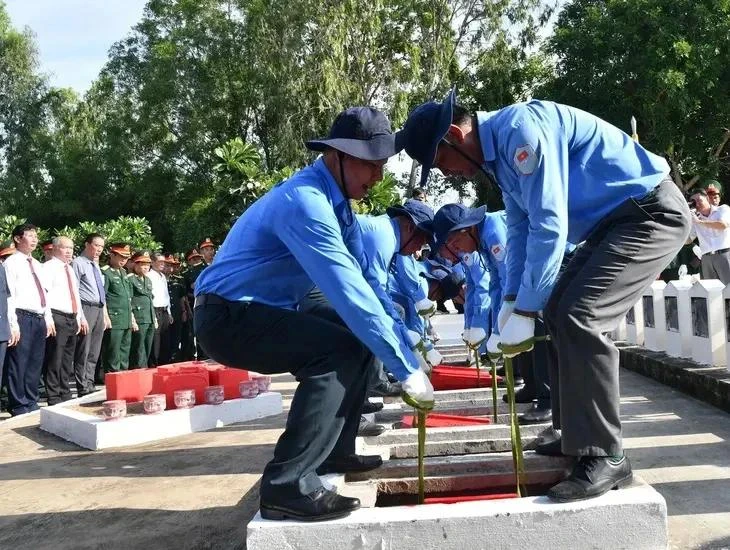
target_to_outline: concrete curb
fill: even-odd
[[[730,413],[730,374],[727,368],[708,365],[699,364],[689,359],[671,357],[662,352],[655,352],[642,347],[620,343],[616,345],[620,351],[620,366],[653,379]]]
[[[538,548],[575,550],[585,548],[630,548],[634,550],[666,549],[667,545],[667,515],[666,504],[662,496],[641,480],[636,479],[630,488],[612,491],[598,498],[571,503],[554,503],[543,497],[534,497],[420,506],[400,506],[381,508],[363,508],[342,519],[312,524],[287,521],[265,521],[258,513],[247,527],[247,546],[248,550],[295,549],[341,550],[346,549],[409,550],[455,550],[497,548],[502,550]]]

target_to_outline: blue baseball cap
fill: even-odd
[[[421,201],[412,199],[408,199],[402,206],[393,206],[386,209],[387,215],[392,218],[398,216],[407,216],[414,224],[418,229],[432,235],[434,230],[433,225],[434,214],[432,209],[425,203]]]
[[[446,135],[452,122],[453,114],[453,108],[456,102],[456,87],[449,92],[440,103],[432,101],[421,104],[410,113],[403,127],[398,133],[398,142],[410,157],[418,161],[422,166],[420,185],[425,186],[436,156],[438,145]]]
[[[486,206],[474,208],[470,208],[460,204],[453,203],[442,206],[434,216],[433,223],[435,243],[434,250],[439,251],[445,244],[448,238],[450,232],[470,227],[479,223],[485,218]]]
[[[399,152],[403,148],[396,145],[396,135],[392,132],[389,120],[382,112],[370,107],[351,107],[340,113],[335,120],[327,138],[307,141],[305,145],[308,149],[321,152],[328,148],[332,148],[357,158],[365,160],[380,160],[390,158]]]

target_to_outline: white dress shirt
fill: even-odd
[[[153,308],[166,308],[169,315],[170,312],[170,307],[171,303],[166,276],[163,274],[153,270],[151,270],[147,273],[147,277],[152,281],[153,301]]]
[[[719,250],[730,248],[730,228],[722,229],[715,229],[696,224],[692,224],[691,238],[697,237],[702,254]],[[698,215],[699,220],[720,221],[730,223],[730,207],[726,205],[712,206],[710,214],[707,216]]]
[[[73,307],[72,298],[75,302],[77,311],[77,321],[80,325],[84,318],[79,291],[79,283],[75,273],[70,264],[66,264],[61,260],[55,257],[42,264],[48,286],[48,304],[51,309],[68,314],[73,313]],[[70,277],[73,295],[69,289],[67,269]]]
[[[6,272],[9,290],[13,299],[15,309],[25,310],[44,315],[46,321],[49,326],[53,324],[47,293],[49,286],[42,264],[35,259],[19,251],[17,251],[5,260],[4,265]],[[41,301],[41,297],[31,270],[31,263],[40,283],[45,301],[45,307]]]

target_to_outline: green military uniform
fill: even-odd
[[[105,335],[104,346],[102,357],[103,373],[115,372],[128,369],[130,352],[132,318],[131,307],[132,288],[123,269],[113,269],[107,265],[102,268],[106,298],[106,307],[112,325]]]
[[[191,308],[194,309],[194,286],[197,279],[200,274],[207,266],[204,261],[196,265],[190,265],[183,275],[183,281],[185,286],[186,296]],[[195,356],[196,349],[194,343],[193,338],[192,319],[189,319],[183,328],[183,343],[182,356],[184,360],[192,360]],[[195,256],[203,258],[194,248],[187,256],[189,262]],[[197,359],[205,359],[206,357],[202,350],[203,349],[197,348]]]
[[[186,294],[184,279],[178,275],[172,274],[168,276],[168,287],[171,303],[171,313],[174,322],[171,326],[170,336],[172,357],[175,362],[181,359],[181,352],[180,345],[182,341],[182,335],[183,323],[182,319],[183,313],[183,306],[182,301]]]
[[[155,314],[153,304],[152,281],[147,277],[130,273],[127,278],[131,285],[132,291],[132,297],[131,301],[133,313],[138,327],[137,331],[132,333],[130,360],[131,368],[146,368],[150,357],[155,329]]]

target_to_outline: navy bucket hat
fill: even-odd
[[[307,141],[305,145],[308,149],[321,152],[328,148],[332,148],[357,158],[365,160],[380,160],[390,158],[399,152],[403,147],[396,147],[396,135],[392,132],[389,120],[383,113],[370,107],[351,107],[340,113],[335,120],[327,138]]]
[[[433,211],[428,205],[421,201],[413,199],[409,199],[401,206],[393,206],[386,209],[387,215],[391,218],[398,216],[408,216],[418,229],[432,235],[434,230],[433,225],[434,215]]]
[[[485,218],[486,206],[482,206],[477,208],[470,208],[460,204],[447,204],[440,208],[434,217],[433,223],[435,243],[434,250],[439,251],[445,244],[448,238],[450,232],[470,227],[479,223]]]
[[[403,127],[398,133],[398,142],[410,157],[418,161],[422,166],[420,185],[425,186],[435,159],[438,146],[441,141],[446,135],[453,119],[453,109],[456,102],[456,91],[454,87],[444,98],[441,103],[432,101],[421,104],[410,113]]]

